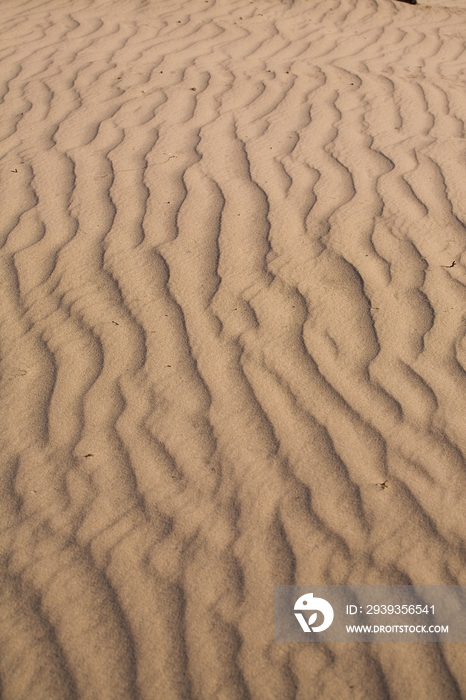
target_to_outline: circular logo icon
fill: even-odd
[[[326,600],[322,598],[315,598],[312,592],[299,597],[294,606],[294,611],[304,611],[310,614],[307,620],[301,612],[295,612],[295,616],[304,632],[321,632],[329,628],[333,621],[334,617],[334,612],[330,603]],[[322,613],[323,617],[323,622],[317,626],[314,625],[318,617],[318,612]]]

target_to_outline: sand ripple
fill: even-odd
[[[370,583],[465,584],[466,325],[465,58],[466,11],[458,3],[410,6],[390,1],[132,0],[5,0],[1,1],[0,110],[0,414],[1,476],[0,695],[2,700],[129,699],[457,699],[466,691],[466,667],[455,645],[278,645],[273,642],[273,584]]]

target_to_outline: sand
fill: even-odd
[[[1,470],[0,697],[4,700],[240,700],[453,699],[466,697],[466,664],[462,644],[276,644],[273,639],[274,584],[466,584],[466,227],[465,167],[466,163],[466,7],[458,0],[412,6],[389,0],[0,0],[0,448]]]

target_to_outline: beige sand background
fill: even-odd
[[[273,585],[278,584],[466,584],[466,320],[466,60],[466,6],[459,0],[412,6],[388,0],[113,0],[1,0],[0,5],[0,207],[1,510],[0,671],[2,700],[127,700],[449,699],[466,697],[466,661],[462,644],[299,645],[273,642]]]

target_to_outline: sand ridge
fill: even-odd
[[[466,109],[464,97],[466,12],[458,1],[412,6],[390,1],[143,0],[2,0],[0,27],[0,338],[1,552],[0,695],[3,700],[125,699],[462,698],[466,687],[466,669],[457,645],[278,645],[273,642],[273,588],[274,584],[369,583],[465,584],[464,497],[466,486],[465,206],[463,193]]]

